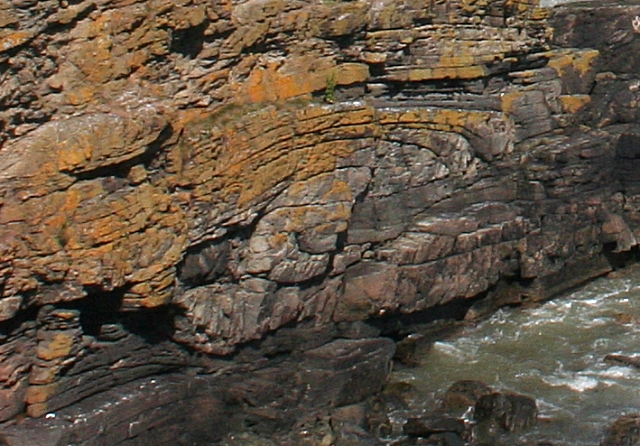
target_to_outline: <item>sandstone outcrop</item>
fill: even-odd
[[[301,355],[311,360],[320,348],[323,363],[366,342],[377,346],[370,387],[346,386],[345,395],[311,405],[347,404],[380,388],[392,352],[363,321],[394,313],[412,313],[485,294],[487,307],[543,298],[612,269],[612,260],[636,248],[640,227],[636,142],[639,138],[635,55],[620,49],[639,45],[632,23],[636,7],[598,7],[613,33],[607,37],[592,31],[585,5],[561,7],[552,14],[532,0],[461,1],[417,0],[306,1],[104,0],[0,2],[0,63],[3,67],[0,122],[0,421],[73,411],[75,403],[92,405],[92,396],[154,376],[180,376],[162,407],[184,400],[189,381],[209,383],[228,370],[258,385],[276,357]],[[73,435],[101,424],[136,423],[133,430],[105,434],[104,444],[164,444],[154,435],[147,394],[137,396],[126,421],[97,418],[82,429],[72,422],[61,435]],[[276,417],[265,402],[244,398],[243,403],[256,418]],[[235,382],[201,395],[216,414],[226,387],[244,386]],[[28,420],[30,432],[44,432],[58,421]],[[344,381],[359,382],[358,368],[345,368]],[[94,437],[82,437],[77,444],[98,444]],[[20,436],[20,424],[10,425],[11,435]],[[309,382],[289,373],[294,383]],[[64,444],[62,437],[42,444]]]

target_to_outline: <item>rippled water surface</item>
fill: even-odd
[[[640,355],[640,274],[637,270],[628,277],[600,279],[581,289],[536,308],[501,310],[489,319],[474,327],[469,327],[453,337],[437,343],[419,359],[422,365],[417,368],[394,372],[394,380],[411,382],[417,389],[416,398],[430,399],[438,396],[456,380],[475,379],[483,381],[497,390],[510,390],[536,397],[540,411],[540,421],[537,427],[524,436],[573,445],[598,445],[603,436],[604,428],[623,413],[640,412],[640,370],[603,361],[606,354]]]
[[[553,6],[578,1],[580,0],[541,0],[540,3],[541,6]]]

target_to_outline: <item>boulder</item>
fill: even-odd
[[[483,382],[472,380],[462,380],[454,383],[446,390],[442,400],[442,405],[444,409],[449,409],[475,407],[477,402],[483,397],[492,394],[493,390]]]
[[[435,434],[450,433],[454,433],[461,436],[466,430],[466,426],[464,420],[456,418],[433,415],[432,416],[418,417],[414,417],[408,418],[403,428],[404,434],[411,436],[429,438]]]
[[[493,393],[480,397],[475,406],[474,419],[480,423],[485,422],[494,423],[502,429],[508,432],[519,431],[523,430],[531,426],[536,422],[538,411],[536,401],[532,398],[521,394],[493,392]]]
[[[628,414],[620,417],[607,428],[604,440],[599,444],[602,446],[636,446],[640,444],[640,415],[634,414]]]

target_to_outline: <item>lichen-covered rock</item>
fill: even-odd
[[[488,293],[489,306],[544,297],[611,269],[610,256],[634,248],[640,236],[638,157],[638,81],[627,65],[638,62],[629,51],[621,61],[619,46],[636,38],[620,14],[634,13],[634,8],[591,7],[621,30],[608,40],[587,31],[594,23],[582,5],[547,11],[534,0],[463,1],[365,0],[346,2],[261,0],[225,1],[107,0],[67,2],[0,2],[0,61],[4,68],[0,101],[0,422],[23,412],[35,417],[62,410],[114,387],[163,372],[222,373],[234,361],[274,373],[269,358],[298,354],[317,362],[350,361],[339,350],[340,328],[385,314],[409,313],[480,295],[505,279],[517,283],[507,299]],[[355,374],[373,381],[352,384],[353,395],[314,393],[324,404],[349,404],[375,390],[388,371],[385,362],[361,370],[354,359]],[[333,371],[321,367],[302,381],[330,383]],[[130,441],[120,430],[104,441]],[[284,340],[289,330],[302,329],[300,337]],[[287,408],[314,405],[299,400]]]

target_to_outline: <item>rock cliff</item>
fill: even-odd
[[[0,421],[8,421],[8,439],[34,434],[37,444],[119,444],[163,444],[180,420],[169,422],[173,409],[230,417],[221,389],[235,388],[234,403],[260,419],[278,419],[297,409],[346,404],[381,388],[394,347],[365,321],[390,315],[423,312],[453,302],[474,302],[470,315],[501,305],[544,298],[610,270],[613,262],[635,249],[640,232],[638,158],[640,81],[634,70],[640,40],[632,22],[640,7],[576,4],[549,11],[532,0],[364,0],[360,1],[206,0],[17,0],[0,2],[0,103]],[[111,411],[89,397],[132,394]],[[310,388],[315,382],[336,384],[329,395]],[[293,389],[277,396],[273,388],[287,381]],[[208,423],[192,419],[191,436]],[[148,378],[173,377],[154,388]],[[14,421],[22,413],[41,420]],[[82,422],[81,411],[96,415]]]

